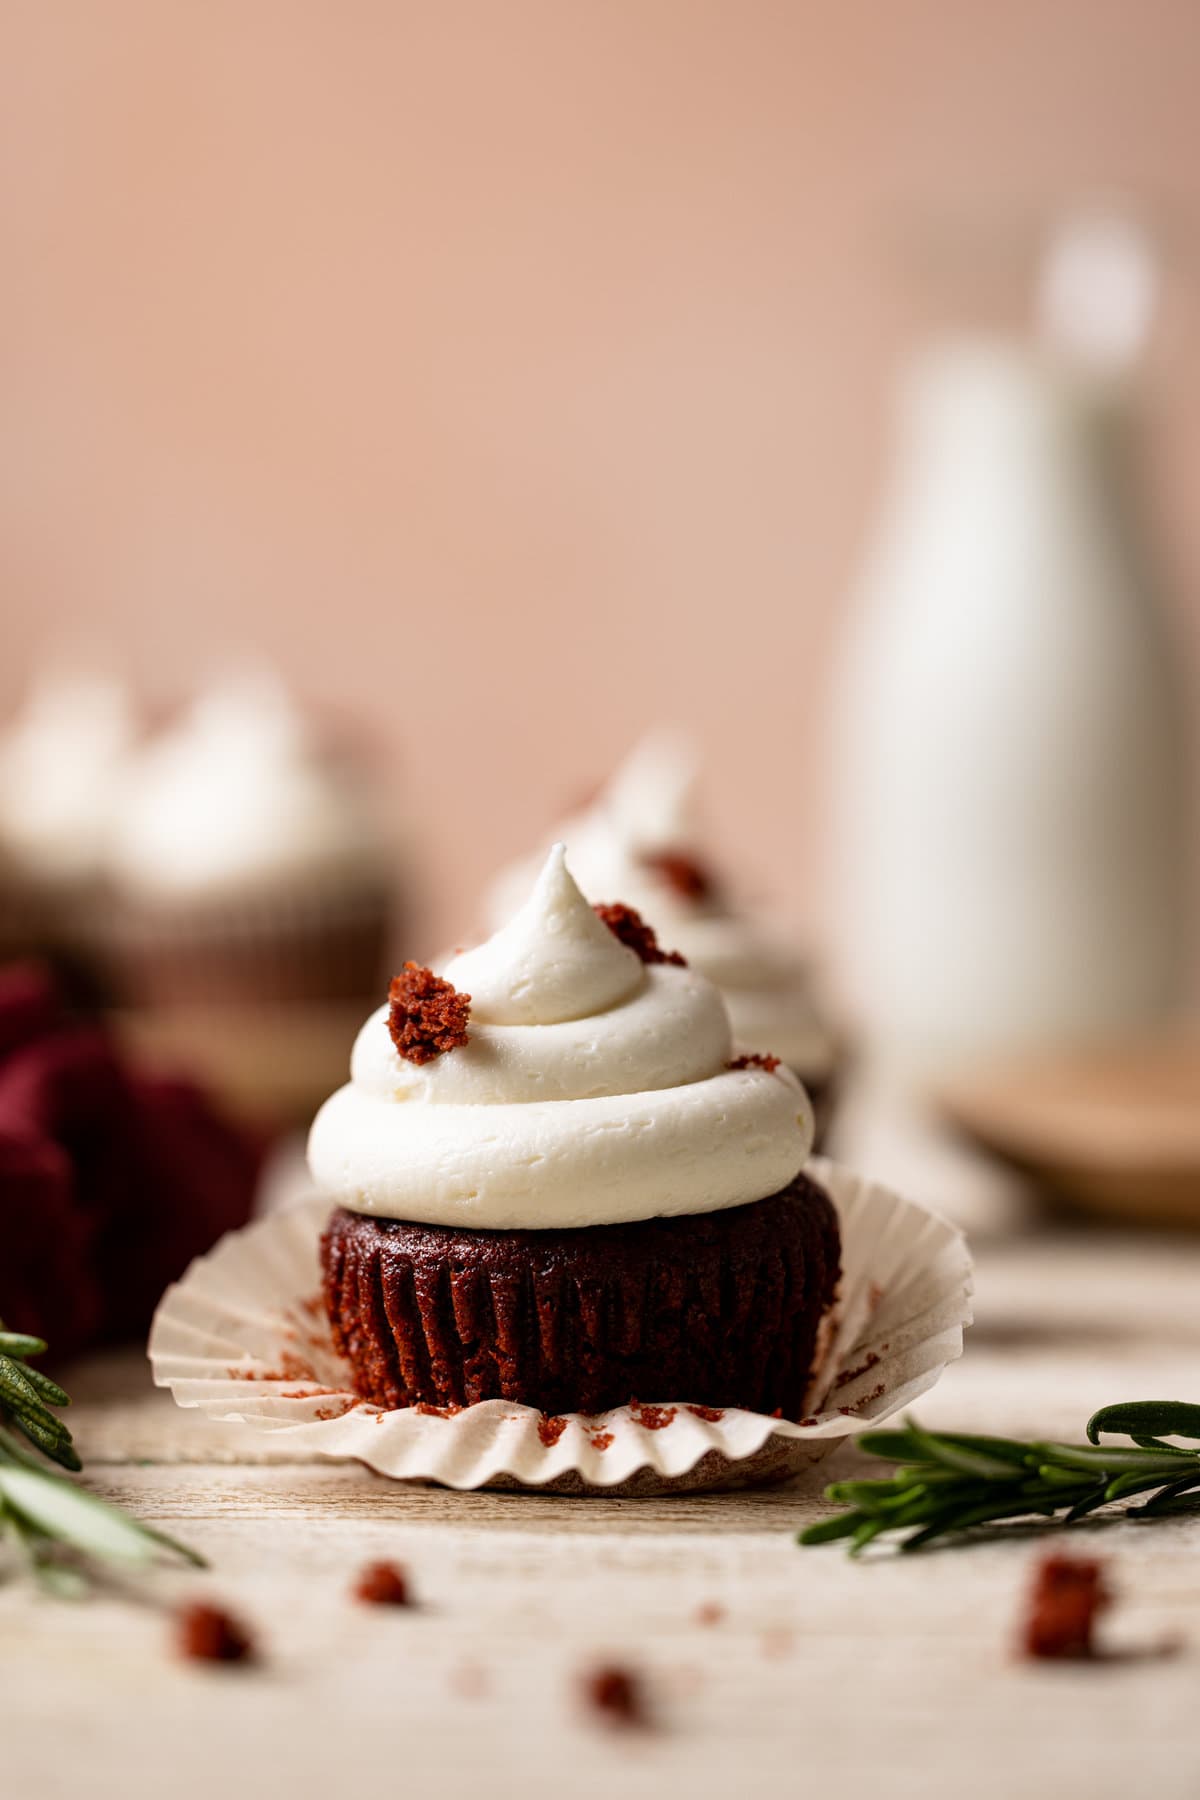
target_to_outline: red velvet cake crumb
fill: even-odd
[[[378,1561],[368,1565],[361,1571],[353,1590],[354,1597],[360,1601],[374,1605],[402,1607],[411,1604],[407,1578],[403,1570],[391,1561]]]
[[[642,1685],[638,1677],[631,1671],[618,1665],[610,1665],[596,1669],[587,1676],[584,1685],[584,1695],[591,1708],[615,1725],[623,1727],[643,1726],[648,1722]]]
[[[568,1422],[566,1418],[559,1416],[549,1416],[544,1414],[538,1419],[537,1432],[542,1445],[547,1448],[552,1448],[557,1444],[566,1428]]]
[[[465,1046],[468,1041],[467,1026],[471,996],[457,992],[451,983],[437,976],[428,968],[410,961],[405,963],[402,973],[393,978],[389,987],[389,1030],[397,1051],[402,1058],[419,1066],[454,1048]]]
[[[679,952],[663,952],[658,943],[656,933],[634,908],[619,903],[609,904],[598,904],[593,908],[600,919],[626,947],[634,951],[644,963],[686,966],[684,957]]]
[[[450,1674],[450,1685],[453,1691],[462,1698],[473,1699],[482,1697],[489,1691],[490,1681],[487,1669],[480,1664],[468,1662],[460,1665]]]
[[[1099,1613],[1109,1605],[1111,1597],[1103,1580],[1103,1564],[1096,1560],[1050,1554],[1037,1567],[1021,1644],[1027,1657],[1042,1659],[1086,1659],[1094,1654],[1093,1628]]]
[[[676,1416],[677,1411],[676,1407],[641,1403],[634,1397],[629,1402],[629,1409],[634,1421],[645,1429],[653,1431],[663,1429],[670,1425]]]
[[[870,1350],[860,1365],[842,1371],[837,1377],[834,1383],[835,1390],[840,1389],[878,1365],[881,1359],[879,1353]]]
[[[780,1066],[780,1058],[772,1054],[748,1053],[737,1056],[726,1067],[732,1071],[744,1070],[752,1067],[762,1069],[766,1072],[771,1073]]]
[[[643,865],[660,877],[682,898],[699,903],[714,896],[717,885],[710,871],[694,857],[683,851],[666,849],[661,851],[643,853],[640,859]]]
[[[190,1659],[204,1661],[237,1662],[253,1660],[255,1653],[253,1642],[249,1634],[236,1618],[219,1607],[203,1602],[194,1602],[182,1608],[177,1615],[178,1646],[182,1654]]]

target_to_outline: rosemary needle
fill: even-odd
[[[70,1404],[67,1392],[28,1362],[48,1348],[41,1338],[5,1330],[0,1323],[0,1536],[9,1535],[24,1552],[33,1572],[47,1590],[61,1597],[79,1598],[91,1590],[94,1562],[116,1562],[126,1566],[150,1563],[166,1550],[200,1567],[204,1561],[195,1552],[143,1524],[47,1466],[47,1461],[73,1473],[82,1467],[68,1428],[54,1411]]]
[[[1145,1493],[1151,1497],[1123,1511],[1125,1516],[1144,1520],[1200,1512],[1200,1451],[1165,1442],[1174,1436],[1200,1445],[1200,1406],[1180,1402],[1150,1401],[1116,1404],[1100,1410],[1088,1421],[1085,1445],[1024,1441],[974,1434],[932,1433],[909,1418],[902,1429],[868,1432],[858,1439],[859,1450],[901,1465],[891,1477],[839,1481],[826,1488],[826,1497],[844,1509],[798,1533],[798,1542],[809,1546],[849,1538],[852,1556],[882,1535],[897,1534],[901,1551],[919,1550],[934,1541],[996,1523],[1039,1518],[1069,1527],[1101,1507]],[[1105,1432],[1130,1438],[1130,1446],[1101,1443]]]

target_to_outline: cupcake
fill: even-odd
[[[321,1242],[324,1293],[336,1343],[364,1400],[388,1409],[419,1404],[454,1408],[497,1397],[553,1412],[600,1412],[638,1397],[802,1416],[839,1275],[839,1225],[829,1197],[801,1172],[811,1144],[812,1114],[802,1087],[776,1057],[739,1052],[720,993],[626,905],[591,907],[570,875],[561,844],[552,850],[524,907],[488,943],[453,958],[439,975],[409,963],[358,1034],[349,1081],[322,1106],[309,1135],[309,1169],[336,1206]]]
[[[118,684],[97,675],[43,675],[0,742],[0,960],[34,953],[54,961],[75,990],[90,996],[96,987],[94,925],[106,837],[117,792],[134,744],[134,722],[125,692]]]
[[[343,1063],[365,1000],[380,989],[391,925],[391,882],[380,834],[364,799],[361,777],[315,739],[276,681],[245,677],[204,694],[177,725],[145,750],[130,773],[107,852],[111,905],[109,938],[122,1001],[142,1032],[197,1059],[248,1101],[299,1113],[315,1104]]]
[[[722,990],[737,1040],[748,1050],[779,1056],[803,1083],[813,1104],[817,1145],[824,1139],[835,1097],[840,1048],[816,1000],[811,963],[768,925],[740,904],[702,852],[694,802],[697,782],[696,759],[683,741],[664,732],[643,741],[601,794],[554,834],[566,843],[574,875],[589,898],[602,903],[618,896],[638,909],[658,933]],[[493,926],[508,916],[526,890],[538,860],[521,862],[494,881],[487,905]]]

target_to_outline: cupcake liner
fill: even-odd
[[[366,999],[382,987],[393,920],[392,898],[383,883],[368,883],[239,896],[209,902],[146,904],[113,893],[103,911],[103,933],[119,991],[135,1006],[164,1007],[247,1003],[269,1005]]]
[[[109,999],[104,956],[99,952],[91,930],[97,885],[89,879],[38,884],[31,876],[20,881],[7,869],[0,873],[0,964],[34,961],[45,965],[52,972],[62,993],[83,1012],[93,1012]]]
[[[263,1432],[285,1433],[288,1450],[359,1461],[387,1477],[435,1482],[453,1488],[512,1487],[564,1493],[633,1495],[733,1487],[787,1478],[819,1460],[847,1437],[898,1412],[931,1387],[962,1350],[963,1331],[971,1321],[972,1266],[961,1232],[926,1209],[823,1159],[813,1158],[806,1171],[828,1191],[838,1210],[843,1238],[843,1279],[825,1355],[804,1419],[798,1423],[739,1410],[696,1407],[684,1398],[624,1406],[594,1417],[570,1414],[550,1419],[530,1408],[497,1399],[448,1413],[418,1408],[384,1412],[357,1400],[347,1367],[334,1350],[319,1293],[318,1238],[332,1203],[318,1198],[230,1234],[164,1295],[148,1346],[155,1383],[171,1390],[178,1404]]]
[[[387,948],[391,933],[391,907],[383,888],[362,886],[336,893],[331,889],[232,899],[208,905],[140,906],[109,896],[97,932],[117,1000],[113,1022],[135,1050],[155,1061],[192,1069],[238,1110],[270,1124],[306,1121],[323,1098],[344,1080],[351,1048],[366,1009],[386,987]]]
[[[109,1015],[112,1024],[131,1054],[150,1066],[188,1071],[241,1116],[268,1129],[306,1126],[319,1103],[344,1080],[354,1040],[363,1020],[362,999],[343,1004],[296,1002],[271,1006],[253,1003],[118,1011]]]
[[[55,941],[57,934],[54,928],[53,911],[43,893],[17,880],[7,871],[0,871],[0,961],[16,960],[35,955]]]

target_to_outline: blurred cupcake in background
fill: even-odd
[[[130,769],[108,847],[109,941],[120,998],[134,1032],[203,1068],[231,1097],[259,1114],[282,1120],[307,1114],[344,1058],[364,998],[376,993],[385,969],[394,907],[392,856],[371,805],[370,783],[359,764],[325,743],[271,675],[233,677],[203,693],[176,722],[144,750]]]
[[[135,723],[127,693],[118,682],[97,674],[46,673],[33,683],[24,704],[0,739],[0,961],[33,953],[54,962],[75,997],[93,998],[97,989],[95,925],[107,837],[114,809],[134,749]]]
[[[621,900],[637,909],[665,942],[722,990],[740,1050],[779,1058],[799,1077],[813,1102],[818,1148],[831,1116],[841,1058],[839,1043],[816,999],[811,961],[738,899],[708,856],[697,820],[698,759],[684,738],[663,730],[644,739],[589,806],[548,833],[546,843],[565,841],[574,877],[593,903]],[[487,905],[489,923],[497,929],[518,911],[546,847],[503,872],[490,887]]]

